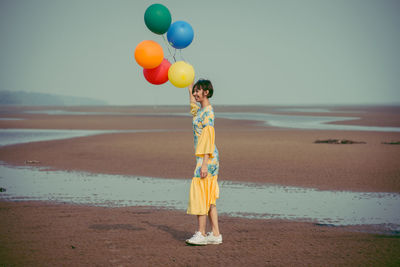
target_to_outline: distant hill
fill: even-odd
[[[108,105],[105,101],[89,98],[83,97],[77,97],[60,95],[40,93],[29,92],[19,91],[14,92],[12,91],[0,91],[0,105],[15,105],[38,106],[64,106],[87,105]]]

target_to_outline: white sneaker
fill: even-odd
[[[219,236],[214,236],[213,232],[209,232],[206,238],[207,240],[207,244],[221,244],[222,242],[222,237],[221,233]]]
[[[204,236],[200,233],[202,232],[197,231],[191,238],[186,240],[186,243],[193,245],[207,245],[207,237]]]

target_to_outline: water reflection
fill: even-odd
[[[220,182],[221,198],[217,203],[220,213],[249,218],[270,218],[313,221],[324,224],[345,225],[380,225],[393,230],[400,230],[400,194],[392,193],[364,193],[345,191],[324,191],[304,188],[222,181]],[[145,205],[171,208],[181,210],[186,210],[190,180],[151,178],[147,177],[95,174],[82,172],[44,171],[34,167],[16,168],[0,165],[0,187],[6,188],[6,192],[0,193],[0,199],[17,201],[24,200],[41,200],[63,202],[112,207]]]

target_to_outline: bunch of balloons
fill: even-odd
[[[163,48],[157,42],[150,40],[146,40],[139,43],[136,48],[134,53],[136,62],[143,67],[143,74],[146,80],[151,83],[157,85],[165,83],[169,80],[174,86],[181,88],[189,86],[193,82],[195,74],[193,67],[184,61],[176,61],[173,55],[174,62],[172,65],[164,56]],[[167,33],[168,44],[177,49],[182,49],[190,45],[193,40],[194,34],[193,30],[190,24],[184,21],[177,21],[171,24],[171,15],[168,9],[164,5],[158,4],[153,4],[147,8],[144,17],[145,23],[149,30],[156,34],[161,35]],[[168,47],[167,48],[172,57],[172,55]]]

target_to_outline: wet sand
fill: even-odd
[[[222,246],[190,247],[185,245],[183,241],[192,235],[195,225],[195,218],[178,211],[134,207],[126,208],[106,208],[38,202],[1,202],[0,253],[0,264],[24,266],[29,265],[97,265],[104,266],[151,265],[196,266],[204,264],[215,265],[239,265],[252,264],[257,266],[312,265],[400,265],[400,239],[396,236],[361,233],[350,227],[324,227],[309,223],[269,220],[256,220],[222,217],[220,221],[224,242]],[[400,141],[400,133],[341,131],[325,131],[286,129],[263,126],[258,122],[221,119],[216,118],[216,142],[221,154],[220,180],[247,181],[320,188],[318,189],[382,192],[400,192],[400,146],[380,144],[385,141]],[[40,165],[55,169],[173,178],[191,179],[194,164],[193,145],[190,117],[138,116],[114,115],[52,115],[19,113],[20,108],[1,107],[0,117],[24,118],[26,120],[0,121],[0,128],[67,129],[169,129],[175,132],[153,133],[120,133],[0,147],[0,160],[16,165],[24,165],[26,160],[40,160]],[[355,116],[362,118],[353,124],[369,126],[400,126],[399,108],[364,108],[355,109],[353,113],[333,113],[338,116]],[[106,107],[102,108],[67,108],[71,110],[86,111],[148,113],[187,112],[183,107],[133,108]],[[315,139],[349,139],[367,143],[350,145],[314,144]],[[246,107],[245,111],[273,113],[273,109],[261,107]],[[216,111],[241,111],[239,107],[216,107]]]
[[[182,212],[167,210],[135,207],[123,208],[107,208],[58,204],[51,204],[43,202],[25,202],[17,203],[0,201],[0,210],[2,219],[0,223],[0,264],[7,266],[191,266],[359,266],[394,266],[400,263],[400,243],[398,237],[354,232],[350,229],[321,226],[309,223],[269,220],[250,220],[220,216],[220,223],[223,230],[224,243],[220,245],[211,245],[204,247],[185,246],[184,240],[192,234],[194,219]]]
[[[400,133],[356,131],[338,131],[286,129],[264,126],[259,122],[222,119],[216,118],[216,144],[220,151],[221,172],[219,176],[219,180],[246,181],[318,188],[319,189],[382,192],[400,192],[400,146],[383,144],[381,142],[400,141]],[[190,117],[185,117],[106,115],[65,115],[19,114],[6,114],[26,120],[0,121],[0,128],[75,129],[113,130],[140,129],[165,129],[169,132],[135,133],[120,133],[8,146],[0,148],[0,160],[15,165],[23,165],[27,159],[40,161],[40,165],[63,170],[74,170],[98,173],[136,175],[158,177],[190,179],[194,168],[193,143]],[[392,122],[395,115],[393,108],[386,113],[366,109],[358,115],[367,121],[372,117],[378,117],[383,126],[396,126],[398,122]],[[338,145],[313,143],[319,139],[347,139],[366,142],[365,144]],[[113,111],[147,113],[154,112],[184,112],[183,108],[142,109],[118,110]],[[224,111],[237,110],[237,108],[222,107]],[[371,122],[362,125],[374,126]],[[385,124],[386,118],[392,118]]]

